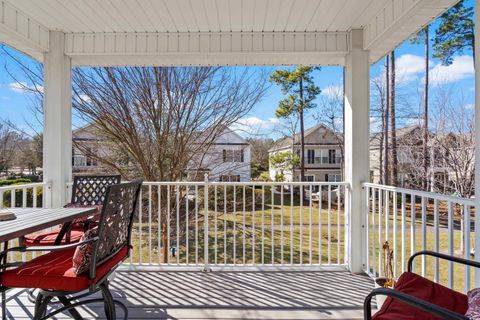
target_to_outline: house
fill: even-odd
[[[342,135],[334,132],[323,124],[320,124],[305,130],[305,153],[304,157],[305,161],[305,180],[312,182],[335,182],[342,181],[343,163],[342,154],[343,142]],[[301,145],[300,147],[300,133],[296,133],[293,137],[286,137],[276,142],[274,147],[269,150],[269,158],[279,153],[286,152],[293,152],[300,156]],[[283,175],[283,180],[289,182],[296,181],[300,181],[300,169],[297,165],[293,168],[282,168],[276,167],[270,164],[269,174],[271,179],[275,181],[278,180],[278,175]]]
[[[203,180],[203,176],[206,172],[210,181],[233,182],[246,182],[251,180],[251,147],[248,141],[232,130],[226,128],[217,137],[213,143],[209,144],[208,149],[200,155],[192,160],[187,169],[189,180]]]
[[[250,171],[251,167],[251,148],[248,141],[230,129],[226,129],[218,135],[214,142],[209,145],[207,151],[196,151],[199,153],[198,157],[194,157],[187,169],[187,179],[200,180],[204,180],[204,174],[207,173],[210,181],[240,182],[251,181]],[[112,155],[111,149],[92,123],[72,131],[72,138],[73,143],[72,158],[73,173],[97,173],[106,171],[106,167],[96,159],[100,158],[105,159]]]

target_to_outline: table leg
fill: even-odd
[[[2,288],[1,296],[2,312],[2,320],[6,320],[6,288]],[[2,261],[0,262],[5,266],[3,267],[1,268],[0,273],[2,273],[4,272],[6,268],[5,265],[6,265],[7,261],[7,254],[5,254]],[[7,252],[5,251],[8,250],[8,242],[4,242],[3,247],[3,252]]]

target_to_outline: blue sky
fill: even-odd
[[[15,70],[10,58],[4,54],[0,54],[0,94],[0,119],[9,120],[20,128],[30,133],[34,131],[41,131],[41,127],[33,119],[31,111],[31,97],[20,89],[13,79],[3,69],[6,65],[20,81],[24,81],[22,74],[19,70]],[[435,95],[437,90],[443,90],[446,85],[462,95],[464,103],[472,106],[474,102],[474,75],[472,53],[467,51],[463,55],[455,57],[452,66],[441,66],[439,61],[430,57],[431,74],[431,98]],[[398,89],[399,93],[407,97],[412,112],[418,111],[419,105],[419,92],[421,88],[424,75],[424,50],[423,45],[413,45],[406,41],[396,49]],[[241,122],[247,124],[243,132],[252,132],[249,128],[254,127],[255,133],[276,138],[282,135],[282,131],[274,114],[279,102],[283,97],[279,88],[273,85],[269,89],[265,98]],[[343,67],[330,66],[322,67],[320,71],[316,71],[314,76],[315,84],[322,89],[322,96],[337,88],[341,88],[343,80]],[[380,77],[383,71],[384,58],[371,67],[371,78]],[[31,59],[11,49],[7,49],[18,59],[25,63],[33,65],[35,64]],[[306,119],[306,125],[310,126],[316,124],[313,115],[319,111],[314,109]],[[400,119],[399,126],[415,123],[416,119]],[[437,23],[433,21],[429,37],[433,37]],[[273,71],[276,67],[266,67],[268,71]],[[27,124],[32,122],[35,126],[34,130]],[[471,0],[467,2],[471,5],[475,1]],[[80,123],[74,120],[74,126]]]

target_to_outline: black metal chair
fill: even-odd
[[[9,251],[29,252],[38,251],[50,251],[50,252],[4,272],[1,279],[2,291],[11,288],[35,288],[40,289],[35,302],[34,320],[47,319],[67,310],[76,319],[82,319],[75,307],[92,303],[103,301],[107,319],[116,319],[115,304],[123,309],[125,320],[128,316],[128,309],[119,301],[114,300],[109,288],[108,278],[118,265],[129,256],[131,247],[131,233],[134,214],[137,204],[142,181],[138,180],[133,182],[114,185],[107,187],[106,195],[97,228],[89,230],[94,234],[77,243],[47,247],[18,247],[9,249],[0,255],[0,262]],[[88,257],[88,268],[85,272],[76,274],[73,269],[73,257],[80,246],[91,253]],[[47,306],[55,296],[64,306],[46,315]],[[82,299],[98,291],[102,292],[102,298],[91,299]]]
[[[98,215],[101,211],[101,207],[105,199],[107,187],[121,182],[121,175],[86,175],[84,176],[75,176],[73,180],[71,202],[64,207],[97,207],[97,221]],[[53,230],[26,235],[20,239],[22,246],[48,246],[78,242],[84,233],[95,221],[86,217],[63,225]]]
[[[379,319],[399,319],[402,315],[389,314],[388,306],[384,314],[380,316],[374,315],[372,318],[371,301],[374,296],[380,295],[384,295],[394,300],[400,301],[405,305],[401,313],[408,315],[410,320],[413,312],[413,316],[416,312],[421,311],[442,319],[453,320],[468,320],[469,318],[464,314],[468,305],[467,297],[464,295],[455,291],[437,284],[427,282],[430,286],[435,286],[437,290],[442,290],[442,292],[456,297],[456,301],[460,301],[461,303],[452,303],[453,299],[449,299],[450,305],[454,305],[457,310],[452,310],[444,305],[442,305],[445,300],[445,295],[438,297],[429,297],[430,302],[417,296],[401,292],[406,290],[400,290],[385,288],[374,289],[366,298],[364,302],[364,320]],[[477,268],[480,268],[480,263],[478,262],[431,251],[419,251],[410,257],[408,263],[408,273],[412,273],[414,259],[419,256],[425,255],[434,257]],[[409,288],[409,291],[416,293],[422,291],[422,288]],[[415,275],[414,277],[422,278],[421,276]],[[423,319],[426,317],[420,317],[417,319]],[[463,314],[458,312],[462,309]],[[385,302],[383,310],[387,302]]]

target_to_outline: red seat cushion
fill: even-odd
[[[405,272],[400,277],[394,289],[416,297],[460,314],[465,314],[468,308],[468,300],[466,295],[455,291],[413,273]],[[380,310],[373,317],[374,320],[410,320],[414,319],[431,320],[435,320],[442,319],[408,305],[398,300],[388,297]]]
[[[31,234],[24,236],[23,246],[50,246],[55,244],[55,241],[61,229],[57,227],[56,229],[49,231]],[[71,230],[70,235],[70,241],[67,243],[74,243],[79,241],[83,235],[83,231],[79,230]],[[67,244],[65,235],[60,244]]]
[[[87,289],[89,285],[97,282],[102,278],[119,263],[124,260],[128,253],[128,247],[124,246],[116,255],[97,267],[96,278],[90,281],[88,271],[77,276],[73,270],[72,258],[75,252],[75,248],[47,253],[23,264],[17,268],[5,271],[1,277],[1,282],[3,286],[11,288],[37,288],[49,290],[57,290],[73,292],[77,292]]]

